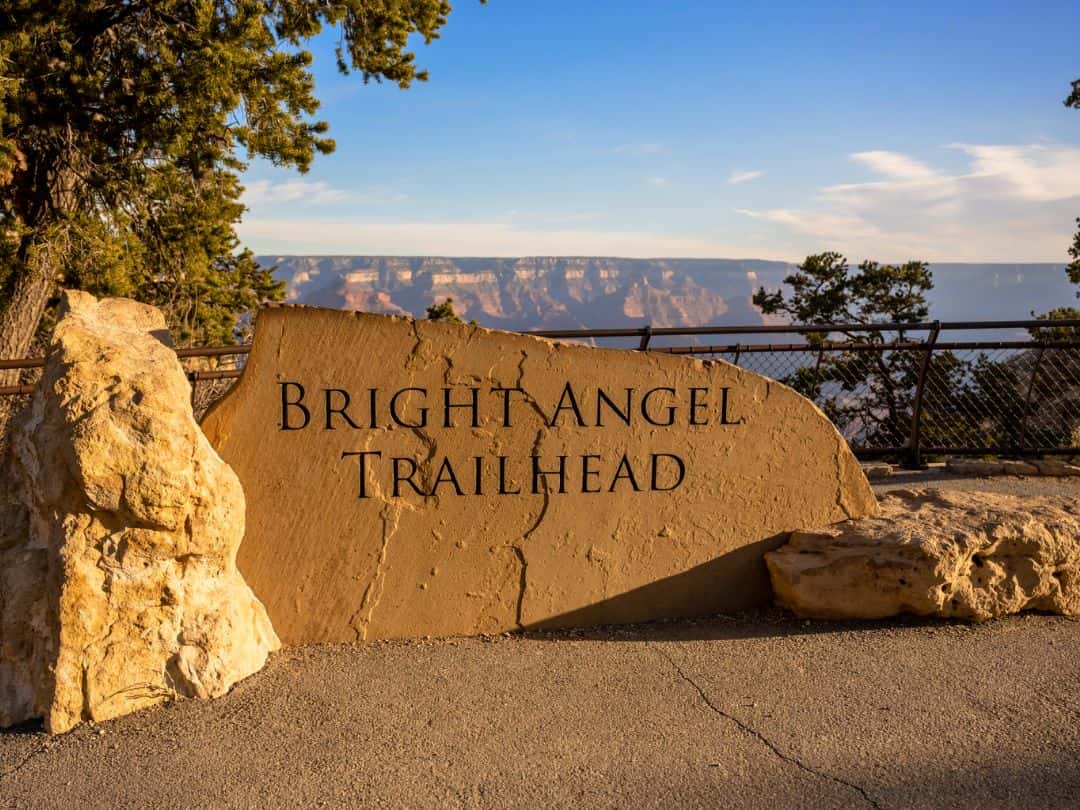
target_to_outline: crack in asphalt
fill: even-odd
[[[858,785],[808,766],[797,758],[785,753],[762,733],[738,718],[722,709],[712,701],[702,687],[697,684],[679,665],[672,657],[659,648],[646,644],[669,663],[678,676],[695,690],[704,704],[717,715],[727,720],[739,728],[745,734],[755,739],[767,748],[778,758],[818,778],[827,780],[856,791],[870,806],[881,810],[881,805],[872,798],[865,789]]]

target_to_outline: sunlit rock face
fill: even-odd
[[[600,349],[463,325],[300,307],[281,307],[261,312],[249,361],[239,384],[206,417],[202,426],[221,455],[239,475],[248,498],[248,531],[238,563],[286,643],[491,633],[524,628],[616,623],[713,613],[764,604],[771,598],[762,554],[786,541],[790,531],[874,513],[875,498],[842,436],[811,402],[782,384],[726,363],[642,352]]]
[[[453,296],[458,313],[485,326],[514,330],[626,327],[651,322],[654,326],[753,325],[776,317],[763,315],[750,301],[754,290],[762,286],[775,291],[796,268],[794,263],[756,259],[572,257],[466,258],[344,255],[322,256],[257,256],[263,267],[277,266],[276,276],[286,282],[291,303],[423,317],[427,305]],[[1060,264],[934,264],[935,287],[929,294],[932,313],[944,320],[1009,320],[1019,313],[1049,311],[1074,294]],[[1005,330],[985,338],[1018,339],[1026,335]]]
[[[754,289],[763,283],[775,288],[794,266],[785,263],[751,260],[646,259],[551,257],[510,259],[335,256],[321,257],[260,257],[261,263],[278,266],[277,276],[286,281],[289,302],[378,313],[423,316],[427,306],[451,296],[458,315],[483,325],[512,330],[622,327],[649,324],[655,327],[699,326],[709,324],[763,324],[764,316],[749,302]]]
[[[765,556],[778,603],[805,617],[844,619],[879,618],[905,613],[980,621],[1028,610],[1080,616],[1080,499],[1060,496],[1019,497],[995,493],[912,489],[883,495],[879,516],[847,521],[816,531],[795,533],[789,544]]]
[[[278,641],[264,609],[236,571],[235,558],[244,530],[244,495],[236,476],[214,451],[192,417],[189,385],[173,350],[160,311],[128,300],[97,300],[84,293],[68,292],[48,353],[41,383],[15,429],[9,497],[1,506],[14,516],[0,543],[0,726],[42,717],[51,732],[63,732],[84,721],[99,721],[180,697],[213,698],[261,668]]]

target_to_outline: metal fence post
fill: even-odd
[[[926,342],[925,355],[919,371],[912,409],[911,429],[908,444],[908,467],[916,469],[924,468],[921,455],[921,419],[926,383],[934,349],[941,330],[941,321],[934,321]]]
[[[652,334],[652,328],[650,323],[641,330],[641,339],[638,347],[639,351],[645,351],[648,347]]]
[[[815,366],[815,376],[813,388],[813,396],[815,403],[820,395],[821,377],[821,370],[825,348],[825,341],[823,341],[819,348]]]

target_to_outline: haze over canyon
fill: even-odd
[[[259,256],[263,266],[277,265],[276,275],[287,283],[287,301],[292,303],[422,317],[430,304],[452,297],[457,314],[486,326],[516,331],[539,329],[604,328],[650,324],[655,327],[714,325],[758,325],[768,320],[750,301],[754,290],[762,285],[775,290],[795,267],[792,263],[761,260],[697,259],[637,259],[594,257],[466,258],[367,256]],[[930,296],[932,317],[947,320],[1019,319],[1075,302],[1074,290],[1065,277],[1064,264],[941,264],[931,264],[936,286]]]

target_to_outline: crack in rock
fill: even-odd
[[[523,383],[525,372],[524,366],[528,356],[527,352],[522,349],[520,358],[517,365],[517,378],[514,384],[515,387],[521,390],[525,403],[531,407],[540,417],[542,426],[541,433],[548,427],[549,423],[548,417],[533,396],[524,388]],[[534,444],[533,453],[536,453],[539,447],[541,436],[539,434]]]
[[[361,603],[349,624],[357,636],[357,641],[365,641],[375,611],[381,600],[385,578],[384,567],[387,559],[390,542],[397,529],[401,515],[401,509],[386,502],[380,514],[382,525],[382,538],[379,552],[376,562],[376,569],[361,598]]]
[[[542,476],[543,492],[543,502],[534,522],[522,535],[520,540],[508,547],[514,551],[520,565],[519,591],[515,609],[515,623],[518,630],[524,630],[523,617],[523,608],[527,585],[527,571],[528,565],[523,546],[538,529],[542,523],[549,509],[551,497],[546,476]],[[513,386],[521,390],[524,400],[536,413],[540,418],[541,426],[538,430],[532,446],[531,455],[538,455],[540,446],[548,431],[548,419],[542,408],[523,386],[525,371],[524,365],[529,355],[523,349],[517,365],[517,378]]]
[[[836,470],[837,485],[836,506],[844,513],[846,519],[852,519],[852,512],[844,501],[845,487],[843,458],[844,446],[844,442],[839,433],[837,433]]]
[[[743,733],[759,742],[778,758],[813,776],[841,785],[857,792],[864,801],[872,807],[881,809],[881,805],[872,798],[864,788],[851,782],[816,769],[807,765],[797,758],[784,752],[763,734],[748,724],[717,706],[708,696],[706,692],[684,671],[672,657],[659,648],[645,643],[669,664],[679,677],[695,690],[704,704],[713,712],[738,727]]]
[[[525,630],[525,625],[522,621],[522,616],[525,606],[525,593],[528,583],[528,572],[529,564],[525,556],[525,551],[522,547],[540,526],[551,502],[551,493],[548,487],[548,478],[541,476],[543,484],[543,501],[536,519],[525,531],[521,539],[509,546],[516,556],[519,567],[519,576],[517,588],[517,603],[514,610],[514,622],[519,630]],[[540,444],[543,440],[545,432],[542,428],[537,431],[537,436],[532,445],[532,454],[536,455],[540,449]]]
[[[433,474],[433,463],[438,451],[437,440],[423,429],[419,427],[410,427],[410,429],[424,446],[427,452],[426,457],[419,462],[419,470],[425,493],[432,493],[434,481]],[[424,496],[425,501],[429,498],[433,499],[437,509],[440,503],[438,494],[425,495]]]
[[[410,324],[415,343],[406,358],[404,364],[404,368],[409,371],[414,371],[414,365],[419,358],[420,353],[423,346],[424,340],[420,333],[419,320],[413,319]]]
[[[512,546],[520,566],[519,583],[519,591],[515,609],[515,623],[518,630],[525,630],[522,619],[523,615],[523,606],[527,583],[527,574],[528,564],[523,551],[519,546]]]

